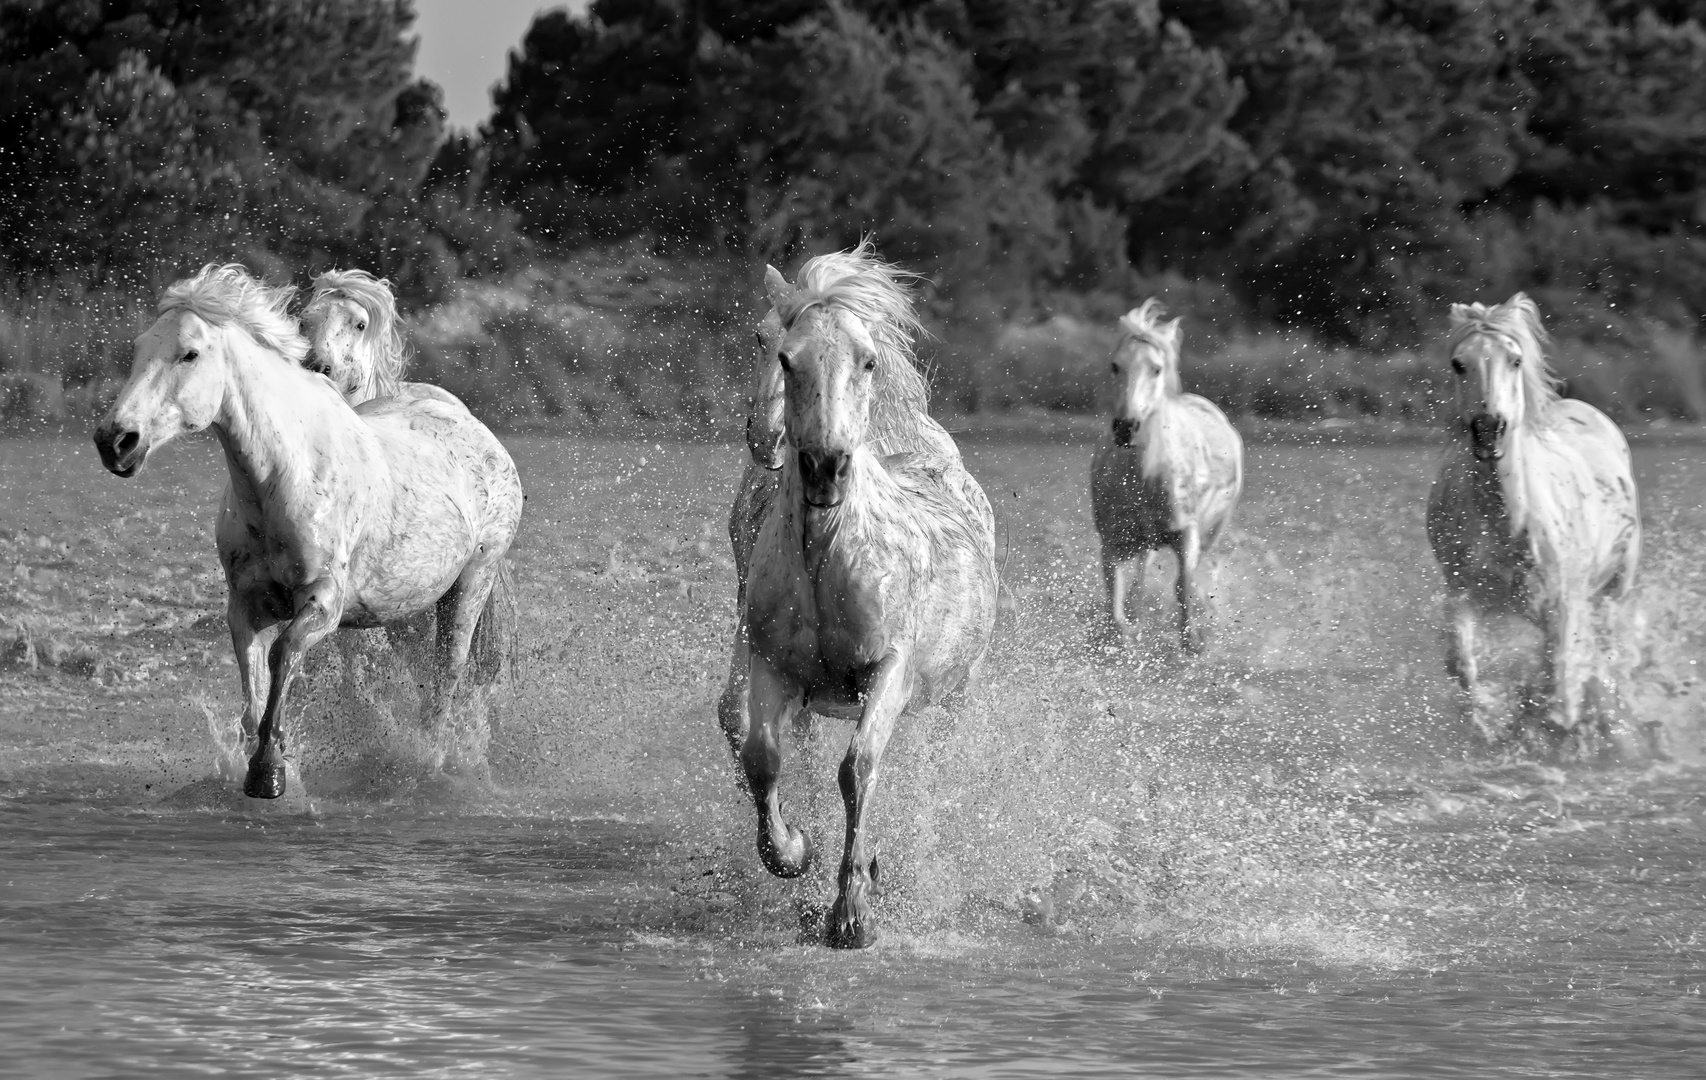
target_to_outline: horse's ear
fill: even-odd
[[[792,296],[794,291],[792,287],[775,267],[767,264],[765,275],[765,286],[768,297],[773,307],[780,309]]]
[[[1145,312],[1143,306],[1132,309],[1119,320],[1122,328],[1127,334],[1136,337],[1142,336],[1144,329],[1144,316]]]
[[[1182,321],[1182,316],[1173,319],[1162,328],[1176,350],[1182,339],[1181,325]]]
[[[1461,326],[1471,318],[1471,305],[1459,303],[1453,303],[1450,308],[1449,318],[1452,326]]]

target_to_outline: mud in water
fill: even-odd
[[[1435,448],[1252,447],[1244,506],[1213,557],[1216,637],[1207,658],[1187,663],[1172,645],[1166,559],[1146,586],[1142,640],[1112,651],[1089,644],[1101,585],[1084,489],[1089,447],[972,443],[966,457],[996,506],[1006,592],[984,684],[962,711],[929,710],[902,723],[877,795],[879,946],[852,956],[815,945],[835,859],[797,883],[765,876],[714,714],[732,628],[733,577],[723,522],[741,458],[734,447],[512,439],[530,501],[514,556],[523,612],[515,677],[464,702],[455,731],[427,734],[416,725],[418,666],[375,631],[322,645],[295,701],[291,795],[260,805],[233,792],[235,685],[211,531],[224,469],[209,441],[176,448],[129,483],[107,475],[80,441],[0,442],[0,964],[0,1044],[25,1075],[106,1075],[219,1068],[310,1075],[617,1073],[721,1076],[903,1074],[1690,1076],[1706,1046],[1706,784],[1697,668],[1706,642],[1706,453],[1689,446],[1638,449],[1648,554],[1613,660],[1639,719],[1663,725],[1675,760],[1581,764],[1480,747],[1440,662],[1439,581],[1422,526]],[[792,748],[784,800],[833,857],[842,831],[834,774],[849,728],[820,720]],[[1518,628],[1493,660],[1518,684],[1538,642]],[[458,765],[445,774],[424,765],[447,745]]]

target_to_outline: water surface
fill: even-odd
[[[880,944],[863,954],[832,953],[801,932],[831,895],[828,869],[792,885],[763,875],[711,706],[725,672],[733,587],[721,522],[739,457],[731,448],[514,440],[531,499],[517,558],[524,597],[521,679],[478,706],[495,724],[488,775],[433,778],[413,764],[411,687],[372,638],[347,640],[319,658],[301,697],[298,788],[276,806],[246,802],[215,777],[219,729],[238,711],[210,530],[222,470],[209,443],[176,447],[135,482],[106,476],[80,441],[0,442],[0,610],[55,661],[0,666],[0,1071],[22,1076],[279,1075],[613,1075],[1700,1076],[1706,1054],[1706,788],[1694,670],[1702,635],[1700,451],[1685,447],[1639,451],[1649,551],[1622,658],[1643,713],[1671,730],[1677,761],[1567,766],[1486,755],[1463,731],[1437,655],[1438,584],[1420,521],[1434,449],[1259,447],[1215,587],[1221,631],[1211,658],[1188,666],[1163,646],[1104,657],[1084,648],[1100,585],[1082,488],[1087,448],[976,444],[967,457],[998,507],[1009,596],[985,688],[963,717],[926,712],[898,734],[879,794]],[[838,834],[833,768],[847,729],[828,721],[795,753],[789,799],[822,841]],[[1163,586],[1151,581],[1146,626],[1161,636]]]

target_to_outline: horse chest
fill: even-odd
[[[832,699],[856,699],[865,673],[889,650],[894,629],[889,616],[894,607],[894,593],[907,587],[894,571],[834,558],[818,561],[803,558],[793,565],[759,563],[753,569],[748,591],[749,634],[754,648],[770,662],[816,692]]]
[[[1105,460],[1097,470],[1092,487],[1092,510],[1098,533],[1105,542],[1123,548],[1146,550],[1169,546],[1177,535],[1174,527],[1175,509],[1167,477],[1163,474],[1143,477],[1141,457],[1133,451],[1116,452],[1117,456]]]
[[[1516,533],[1501,494],[1483,485],[1472,488],[1463,486],[1447,490],[1431,514],[1430,533],[1452,590],[1469,594],[1484,608],[1521,608],[1540,583],[1533,580],[1536,569],[1531,539],[1525,533]]]

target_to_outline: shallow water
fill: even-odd
[[[1420,523],[1433,449],[1253,448],[1246,505],[1220,559],[1216,651],[1188,666],[1162,645],[1104,657],[1083,647],[1099,584],[1081,487],[1089,448],[971,444],[967,457],[999,508],[1010,592],[985,688],[958,719],[927,711],[897,735],[877,806],[884,881],[878,947],[852,956],[804,942],[801,928],[830,896],[828,869],[790,885],[763,875],[710,706],[724,674],[732,588],[721,518],[739,456],[726,447],[514,441],[531,497],[517,559],[525,609],[520,680],[479,707],[496,720],[489,777],[432,778],[410,763],[411,691],[371,643],[322,656],[302,695],[297,790],[276,806],[245,802],[213,775],[220,748],[208,729],[237,711],[209,533],[220,468],[207,443],[181,447],[128,485],[104,473],[75,441],[0,442],[0,541],[11,569],[0,613],[30,625],[39,650],[100,660],[0,666],[0,1073],[42,1077],[269,1071],[289,1075],[636,1075],[1701,1076],[1706,1049],[1706,781],[1694,671],[1702,636],[1700,451],[1685,447],[1639,451],[1649,555],[1624,659],[1641,714],[1671,730],[1676,762],[1563,766],[1481,753],[1454,719],[1455,696],[1438,669],[1437,582]],[[791,801],[821,839],[836,835],[833,767],[846,730],[828,722],[797,751]],[[1151,582],[1151,637],[1165,619]]]

